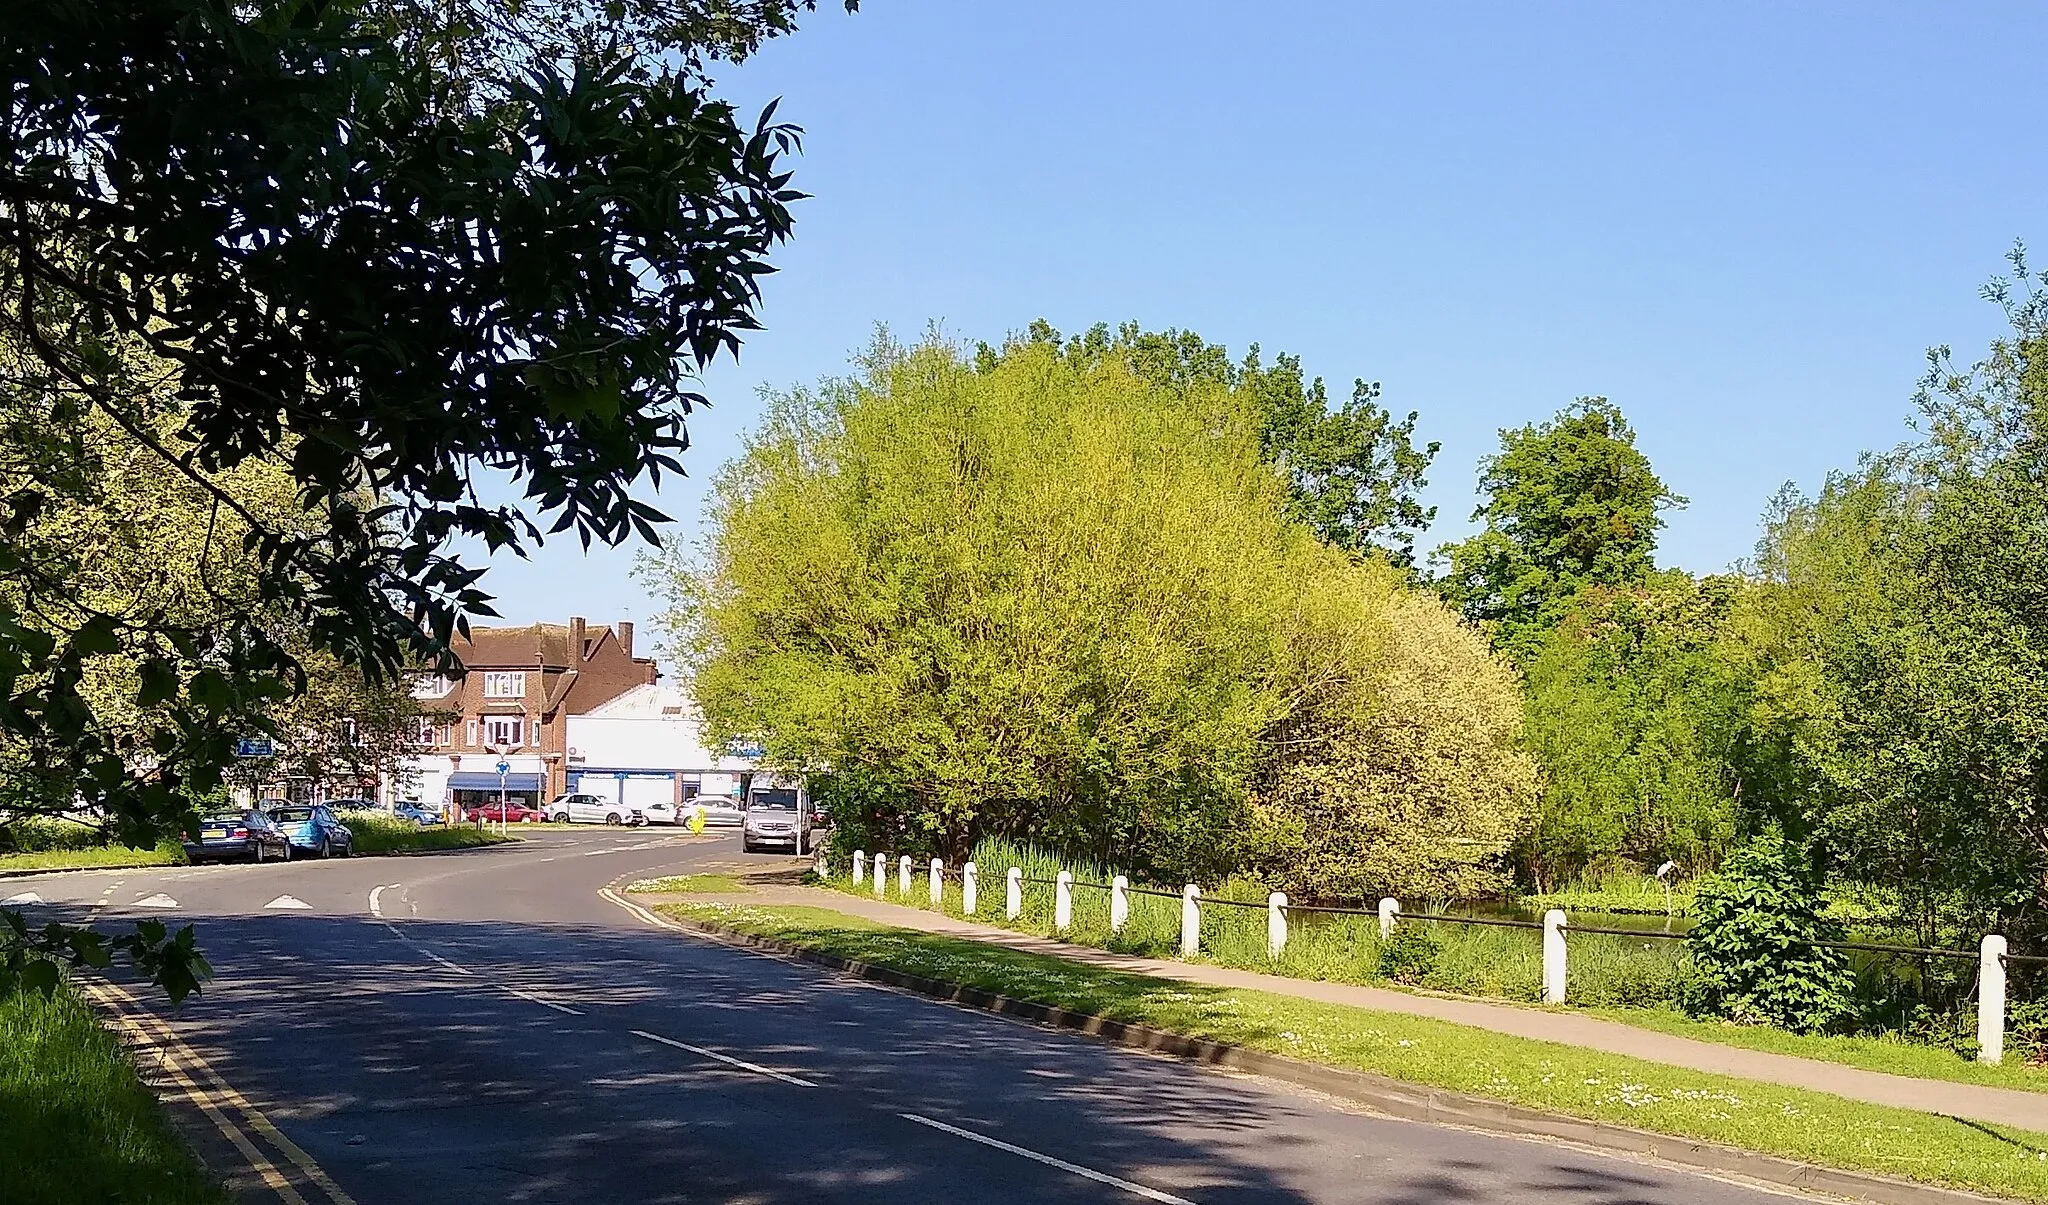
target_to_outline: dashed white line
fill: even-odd
[[[676,1048],[719,1062],[797,1086],[814,1087],[819,1086],[811,1081],[713,1051],[637,1029],[629,1032],[644,1039]]]
[[[515,988],[503,985],[497,985],[502,990],[513,996],[554,1010],[568,1015],[579,1016],[584,1015],[581,1011]]]
[[[418,946],[414,943],[422,954],[445,967],[458,973],[465,975],[474,976],[475,972],[468,968],[459,965],[431,951]]]
[[[1098,1183],[1113,1186],[1145,1199],[1169,1205],[1195,1205],[1186,1199],[981,1134],[913,1113],[900,1113],[901,1118],[971,1141],[1036,1161]]]

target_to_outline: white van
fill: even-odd
[[[811,835],[813,811],[807,791],[801,783],[761,775],[753,778],[748,788],[742,824],[743,849],[748,853],[767,848],[787,848],[794,853],[810,852],[814,848]]]

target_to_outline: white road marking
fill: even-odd
[[[625,909],[645,923],[659,927],[674,929],[679,927],[642,907],[623,898],[608,887],[600,892],[601,897]]]
[[[987,1136],[913,1113],[900,1113],[902,1118],[955,1136],[1021,1156],[1068,1172],[1092,1181],[1116,1187],[1145,1199],[1169,1205],[1195,1205],[1186,1199]]]
[[[265,905],[265,909],[282,910],[309,910],[313,906],[298,898],[288,894],[284,894],[277,897]]]
[[[401,886],[400,884],[391,884],[374,887],[369,893],[368,900],[368,909],[371,916],[379,919],[383,918],[381,903],[381,896],[384,891]]]
[[[429,958],[447,968],[465,975],[475,975],[474,971],[459,965],[429,950],[423,948],[419,951]]]
[[[648,1040],[683,1050],[713,1060],[797,1086],[818,1087],[816,1083],[753,1063],[641,1030],[631,1030],[633,1034]]]
[[[16,894],[0,900],[0,905],[32,905],[44,902],[41,896],[36,892],[30,891]]]
[[[132,906],[139,907],[167,909],[173,909],[180,906],[178,901],[163,893],[159,892],[137,900]]]
[[[581,1011],[515,988],[499,984],[500,989],[514,996],[568,1015],[579,1016],[584,1015]]]

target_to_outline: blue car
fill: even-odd
[[[444,820],[438,811],[428,809],[416,802],[406,802],[394,806],[393,813],[396,817],[409,820],[422,827],[441,824]]]
[[[285,835],[294,851],[316,853],[323,857],[344,856],[352,852],[352,833],[325,804],[278,804],[268,809],[271,819]]]
[[[184,840],[183,848],[188,861],[197,864],[208,860],[250,858],[259,862],[273,859],[290,860],[291,844],[287,836],[262,808],[248,808],[211,812],[201,817],[199,827]]]

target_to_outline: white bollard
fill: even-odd
[[[964,864],[962,872],[962,913],[971,917],[976,913],[978,900],[978,868],[974,862],[970,861]]]
[[[815,852],[813,871],[821,879],[828,879],[830,875],[828,853],[824,846],[819,846]]]
[[[1983,1063],[1996,1064],[2002,1061],[2006,1005],[2006,963],[2007,941],[2002,935],[1990,934],[1983,937],[1980,946],[1978,1037],[1980,1048],[1978,1058]]]
[[[1268,958],[1279,959],[1287,940],[1287,896],[1280,892],[1269,893],[1268,906]]]
[[[910,893],[912,881],[912,858],[908,855],[902,855],[899,861],[898,895],[907,899]]]
[[[1193,957],[1199,949],[1200,933],[1200,916],[1199,901],[1201,893],[1197,885],[1191,883],[1184,886],[1181,929],[1181,952],[1184,957]]]
[[[873,863],[873,895],[880,896],[885,895],[886,887],[887,859],[885,854],[876,853]]]
[[[935,857],[930,860],[929,867],[929,902],[932,907],[938,908],[942,902],[943,863],[941,859]]]
[[[1006,919],[1015,920],[1021,915],[1022,903],[1022,869],[1015,866],[1008,868],[1006,876]]]
[[[1072,889],[1073,877],[1070,871],[1062,870],[1056,874],[1055,891],[1055,930],[1063,932],[1071,927],[1072,917]]]
[[[1118,875],[1112,879],[1110,899],[1110,924],[1113,932],[1120,932],[1129,919],[1128,876]]]
[[[1558,908],[1546,911],[1543,920],[1542,974],[1542,1002],[1546,1004],[1561,1004],[1565,1002],[1567,975],[1565,928],[1567,922],[1566,913]]]
[[[857,885],[866,880],[866,856],[863,850],[855,850],[853,854],[853,862],[852,881]]]
[[[1385,941],[1391,938],[1400,910],[1399,901],[1390,897],[1383,897],[1378,903],[1379,930],[1380,940]]]

